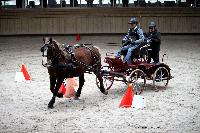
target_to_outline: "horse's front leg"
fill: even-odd
[[[56,82],[56,77],[54,76],[50,76],[50,89],[53,94],[54,92],[54,90]]]
[[[49,103],[48,104],[48,108],[52,109],[55,102],[55,100],[56,96],[54,94],[53,96]]]
[[[48,104],[48,108],[53,108],[53,104],[55,103],[55,97],[56,97],[54,93],[54,90],[56,82],[56,77],[54,76],[50,76],[50,89],[53,95],[53,96],[49,103]]]
[[[95,72],[95,74],[98,79],[100,83],[100,90],[103,94],[107,95],[108,93],[107,89],[106,91],[103,84],[103,80],[102,75],[100,72]]]
[[[80,97],[82,89],[83,86],[85,81],[84,76],[84,74],[83,74],[79,76],[79,87],[76,93],[75,98],[75,99],[79,99],[77,98]]]
[[[54,85],[55,87],[53,91],[53,96],[48,105],[48,108],[53,108],[53,104],[54,106],[56,96],[61,97],[63,97],[63,94],[59,93],[58,92],[61,85],[64,79],[59,79],[61,78],[57,79],[56,85],[56,87],[54,83]]]
[[[63,96],[63,94],[58,92],[60,91],[59,90],[63,82],[64,78],[58,78],[56,84],[54,91],[55,96],[59,97],[60,98],[64,97]]]

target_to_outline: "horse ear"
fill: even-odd
[[[52,44],[52,38],[51,37],[49,38],[50,44]]]

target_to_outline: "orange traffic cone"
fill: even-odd
[[[74,97],[75,95],[75,91],[73,86],[71,86],[67,85],[66,87],[66,91],[64,95],[66,98]]]
[[[24,64],[22,64],[21,68],[21,72],[22,72],[25,78],[25,80],[30,80],[31,79],[29,74]]]
[[[66,88],[63,82],[59,90],[59,92],[63,94],[64,95],[66,91]]]
[[[80,34],[77,34],[76,37],[76,41],[80,41],[81,37],[80,39]]]
[[[74,78],[68,78],[69,83],[70,85],[75,87],[78,86]]]
[[[66,83],[66,90],[64,96],[67,98],[74,97],[75,95],[75,91],[74,87],[78,85],[76,83],[74,79],[75,78],[70,78],[66,79],[68,80]]]
[[[123,107],[126,108],[131,107],[133,98],[132,84],[129,84],[129,85],[126,92],[125,93],[125,94],[122,100],[121,99],[121,103],[120,103],[119,107]]]

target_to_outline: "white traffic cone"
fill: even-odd
[[[145,100],[144,96],[138,95],[134,95],[133,100],[133,102],[132,107],[138,109],[142,109],[146,107],[146,98]]]
[[[25,81],[25,78],[22,72],[16,72],[15,79],[16,82],[21,82]]]

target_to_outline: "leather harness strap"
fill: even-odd
[[[67,47],[65,47],[65,49],[68,53],[69,54],[71,55],[71,61],[76,64],[84,66],[87,70],[88,71],[92,71],[96,70],[96,65],[97,67],[100,62],[100,60],[98,56],[92,49],[88,47],[83,44],[79,45],[71,46],[67,45]],[[83,62],[80,61],[76,59],[75,54],[72,49],[72,48],[76,49],[77,48],[81,48],[79,47],[84,47],[86,48],[90,51],[91,55],[91,60],[94,60],[95,64],[91,65],[88,65]]]

